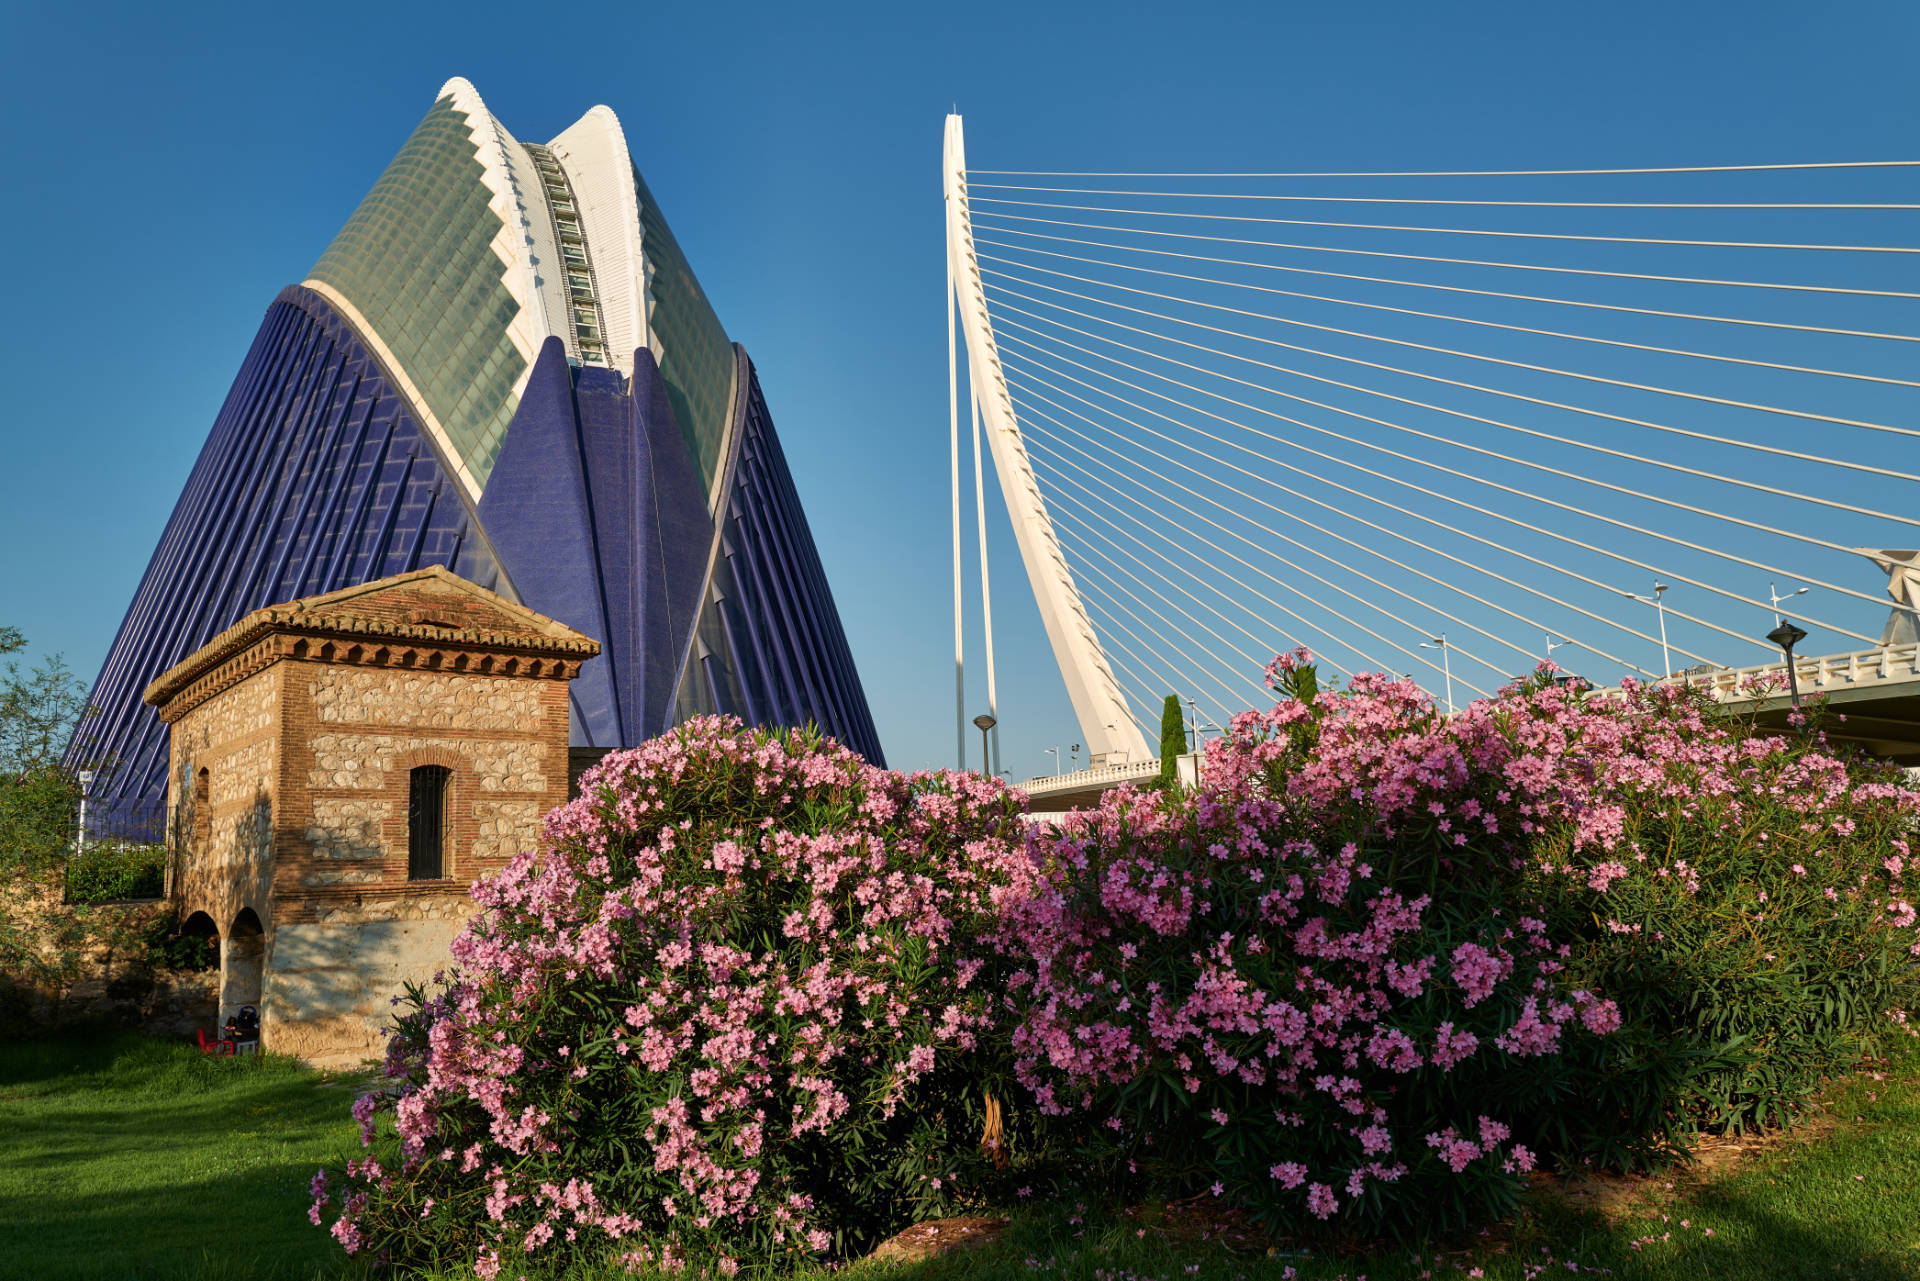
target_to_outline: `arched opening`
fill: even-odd
[[[171,952],[172,968],[203,971],[219,966],[221,959],[221,945],[217,923],[205,911],[195,911],[180,924],[178,946]]]
[[[446,869],[447,801],[450,768],[438,765],[423,765],[410,770],[408,824],[409,880],[442,880]]]
[[[220,1013],[223,1020],[235,1017],[244,1006],[252,1006],[257,1015],[262,995],[265,943],[263,925],[252,908],[243,908],[235,917],[225,936],[221,959],[221,986]]]
[[[211,836],[210,773],[209,768],[203,767],[195,775],[192,812],[192,852],[198,855],[204,855],[210,851]]]

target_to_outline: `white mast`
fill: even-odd
[[[1030,463],[998,357],[975,252],[967,202],[967,180],[961,117],[954,113],[946,119],[943,170],[947,214],[948,276],[958,295],[961,329],[967,348],[970,384],[978,405],[1017,542],[1055,656],[1093,762],[1148,760],[1147,746],[1106,659],[1068,568]],[[952,414],[957,434],[957,403]],[[956,547],[958,502],[956,481]]]
[[[951,253],[947,265],[946,307],[949,344],[949,385],[954,623],[956,698],[957,769],[965,770],[967,721],[965,710],[963,639],[962,550],[960,500],[960,456],[958,438],[957,352],[954,315],[955,285]],[[952,226],[952,215],[949,209],[948,226]]]
[[[970,386],[970,409],[979,550],[981,567],[981,591],[984,615],[988,711],[995,721],[990,730],[991,759],[985,764],[985,773],[995,774],[1000,767],[999,727],[988,557],[988,548],[980,428],[979,399]]]

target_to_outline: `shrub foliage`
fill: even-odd
[[[1536,688],[1511,695],[1499,710],[1534,761],[1551,762],[1563,789],[1561,821],[1545,826],[1534,843],[1533,874],[1551,929],[1571,945],[1570,972],[1621,1002],[1626,1034],[1580,1054],[1575,1087],[1584,1106],[1543,1117],[1543,1140],[1568,1154],[1614,1167],[1645,1166],[1686,1145],[1689,1135],[1786,1123],[1804,1109],[1829,1077],[1844,1072],[1903,1028],[1920,991],[1920,934],[1905,884],[1912,856],[1907,843],[1920,800],[1889,766],[1837,754],[1814,726],[1769,736],[1719,714],[1702,694],[1684,688],[1630,687],[1620,703],[1573,702]]]
[[[1157,781],[1162,788],[1171,787],[1178,779],[1178,758],[1188,752],[1188,740],[1184,715],[1178,695],[1168,694],[1165,698],[1162,711],[1159,755],[1161,766]]]
[[[641,1267],[769,1265],[822,1252],[846,1258],[888,1231],[974,1196],[1008,1149],[996,1126],[1004,1104],[1023,1181],[1063,1168],[1108,1196],[1212,1192],[1283,1230],[1423,1234],[1502,1213],[1536,1161],[1639,1165],[1669,1156],[1695,1132],[1785,1122],[1822,1083],[1902,1029],[1920,988],[1920,925],[1905,888],[1919,798],[1887,770],[1837,754],[1813,727],[1760,736],[1681,687],[1593,698],[1540,674],[1447,719],[1412,682],[1368,675],[1324,691],[1303,651],[1268,669],[1281,701],[1207,744],[1199,787],[1115,791],[1091,814],[1024,835],[1017,794],[979,776],[878,771],[818,737],[703,719],[601,763],[582,799],[550,816],[543,845],[473,891],[483,910],[454,946],[460,969],[398,1020],[388,1070],[403,1081],[391,1132],[360,1102],[369,1154],[316,1184],[313,1214],[347,1246],[404,1263],[469,1260],[487,1277],[521,1255],[616,1254]]]
[[[397,1144],[350,1165],[344,1189],[316,1186],[315,1222],[331,1207],[334,1234],[352,1251],[368,1248],[401,1262],[464,1257],[490,1277],[507,1257],[617,1253],[633,1264],[672,1267],[692,1258],[733,1271],[741,1262],[859,1250],[908,1222],[942,1211],[979,1162],[986,1094],[998,1088],[991,1062],[994,952],[986,943],[999,899],[1032,877],[1021,847],[1018,797],[992,779],[882,771],[809,733],[742,731],[736,722],[702,718],[634,751],[610,754],[583,782],[583,798],[549,816],[545,844],[474,890],[484,912],[454,946],[461,970],[400,1023],[388,1069],[410,1083],[397,1106]]]
[[[131,845],[103,842],[88,847],[68,861],[65,868],[65,896],[68,903],[79,905],[94,904],[120,900],[158,898],[162,891],[165,862],[165,847],[158,845]]]
[[[1271,670],[1288,699],[1270,713],[1238,716],[1224,739],[1210,743],[1202,786],[1188,794],[1112,793],[1094,815],[1036,841],[1048,869],[1041,892],[1012,906],[1019,970],[1008,1004],[1017,1071],[1043,1111],[1084,1113],[1097,1120],[1107,1167],[1180,1191],[1209,1189],[1286,1230],[1331,1220],[1366,1231],[1456,1227],[1511,1205],[1535,1155],[1511,1136],[1553,1094],[1553,1061],[1568,1040],[1608,1033],[1619,1023],[1613,1004],[1564,981],[1560,951],[1526,898],[1519,809],[1502,772],[1510,754],[1496,736],[1453,732],[1411,682],[1361,676],[1341,697],[1319,697],[1289,656]]]

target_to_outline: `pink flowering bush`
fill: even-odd
[[[1016,1072],[1044,1113],[1087,1116],[1105,1143],[1086,1149],[1116,1175],[1210,1192],[1248,1207],[1274,1227],[1410,1231],[1454,1227],[1510,1208],[1536,1155],[1514,1138],[1559,1089],[1558,1058],[1569,1045],[1607,1035],[1620,1023],[1615,1004],[1565,975],[1566,948],[1531,906],[1527,844],[1542,805],[1509,777],[1515,746],[1494,722],[1448,725],[1412,683],[1362,675],[1338,696],[1321,693],[1303,653],[1278,660],[1269,675],[1288,698],[1270,712],[1236,716],[1227,736],[1208,745],[1200,786],[1188,793],[1114,791],[1098,811],[1036,839],[1046,878],[1033,896],[1009,902],[1017,969],[1008,986]]]
[[[619,1257],[635,1268],[737,1267],[858,1250],[908,1222],[940,1212],[980,1174],[985,1095],[1007,1090],[994,1065],[1004,1046],[992,1009],[1002,963],[985,941],[1003,901],[1033,881],[1016,795],[990,779],[883,771],[811,733],[748,731],[728,719],[697,719],[638,749],[610,754],[583,782],[582,798],[549,816],[543,844],[473,891],[483,910],[453,946],[459,970],[401,1020],[389,1052],[389,1073],[403,1080],[390,1133],[363,1103],[368,1152],[337,1178],[316,1180],[313,1215],[347,1247],[404,1263],[465,1259],[490,1278],[508,1261]]]
[[[1322,694],[1303,653],[1277,660],[1269,676],[1287,697],[1269,712],[1242,714],[1207,751],[1200,786],[1190,793],[1113,792],[1098,811],[1036,841],[1046,874],[1038,893],[1011,906],[1019,969],[1009,984],[1016,1071],[1042,1111],[1093,1120],[1111,1172],[1238,1200],[1280,1227],[1428,1230],[1502,1212],[1534,1161],[1644,1166],[1680,1152],[1693,1132],[1787,1121],[1823,1083],[1904,1030],[1920,986],[1920,936],[1908,883],[1909,841],[1920,799],[1884,767],[1837,752],[1813,727],[1774,737],[1722,715],[1698,692],[1628,686],[1621,699],[1592,699],[1542,672],[1447,720],[1411,682],[1361,675],[1341,694]]]
[[[1910,880],[1910,842],[1920,796],[1901,784],[1897,770],[1839,751],[1811,724],[1786,735],[1764,734],[1722,714],[1697,690],[1628,686],[1621,701],[1590,699],[1536,681],[1471,709],[1465,720],[1495,723],[1519,750],[1520,783],[1540,800],[1532,863],[1535,889],[1552,933],[1572,944],[1568,973],[1618,1000],[1625,1023],[1622,1034],[1576,1051],[1572,1082],[1579,1105],[1543,1116],[1542,1145],[1613,1166],[1644,1165],[1684,1148],[1690,1134],[1784,1123],[1803,1109],[1828,1077],[1846,1071],[1902,1029],[1920,991],[1920,942]]]

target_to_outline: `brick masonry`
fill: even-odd
[[[474,908],[466,887],[537,843],[542,817],[569,797],[567,684],[599,649],[595,641],[434,567],[251,614],[149,686],[146,697],[172,726],[169,800],[173,808],[168,891],[186,919],[203,912],[222,936],[221,1014],[251,1002],[261,1008],[265,1047],[319,1061],[343,1061],[379,1054],[395,993],[447,966],[447,946]],[[410,771],[427,764],[449,769],[442,879],[408,879]]]

